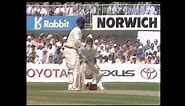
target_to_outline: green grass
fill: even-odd
[[[160,89],[160,83],[156,83],[142,82],[104,82],[103,84],[106,89],[111,90],[124,90],[122,89],[127,90],[148,90],[159,91]],[[27,85],[27,89],[30,90],[44,90],[42,89],[47,90],[66,90],[67,88],[67,83],[61,82],[54,82],[50,83],[44,82],[41,83],[37,82],[28,82]]]
[[[134,95],[118,94],[114,94],[86,93],[82,93],[64,92],[39,92],[43,90],[46,91],[48,90],[53,91],[66,91],[67,87],[67,83],[27,83],[27,104],[159,104],[160,100],[160,97],[154,96]],[[104,87],[109,90],[136,90],[155,91],[160,91],[160,84],[158,83],[148,83],[130,82],[126,82],[122,83],[120,82],[110,83],[106,82],[108,83],[104,83]]]
[[[160,84],[158,83],[154,83],[140,82],[119,82],[111,83],[113,82],[109,83],[111,82],[105,82],[104,84],[105,88],[112,90],[124,90],[122,89],[127,90],[150,90],[159,91],[160,89]]]
[[[113,94],[115,95],[107,94],[83,94],[77,93],[79,94],[73,93],[61,93],[56,92],[52,93],[45,93],[29,94],[28,92],[28,105],[29,103],[32,104],[32,103],[35,104],[155,104],[159,103],[159,98],[157,97],[142,96],[132,95],[127,95]],[[33,102],[34,100],[34,103]]]

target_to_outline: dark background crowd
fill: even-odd
[[[80,15],[85,16],[90,23],[92,15],[160,15],[160,5],[152,2],[27,2],[26,9],[27,16],[71,16]]]
[[[95,14],[98,15],[137,15],[159,15],[160,13],[160,5],[158,4],[154,4],[151,2],[136,2],[138,3],[132,2],[27,2],[26,8],[27,14],[27,15],[46,16],[56,16],[54,15],[60,16],[64,16],[83,15]]]

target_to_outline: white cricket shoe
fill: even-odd
[[[72,89],[68,89],[68,91],[80,91],[80,89],[76,88],[70,88]]]
[[[104,87],[103,86],[99,86],[98,89],[100,90],[104,90]]]
[[[69,84],[68,86],[68,90],[72,90],[73,89],[72,84]]]
[[[71,89],[74,91],[80,91],[80,89],[76,88]]]
[[[81,90],[77,88],[73,88],[72,84],[69,84],[68,87],[68,91],[79,91]]]
[[[102,85],[98,84],[97,86],[99,90],[104,90],[104,87]]]

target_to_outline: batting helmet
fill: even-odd
[[[79,23],[85,23],[86,22],[85,18],[81,17],[79,17],[76,21],[77,25]]]

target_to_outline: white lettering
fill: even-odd
[[[40,21],[41,23],[42,17],[39,17],[38,20],[36,16],[35,18],[35,22],[34,27],[36,30],[42,29],[40,28],[42,27]]]
[[[68,27],[69,26],[69,22],[65,20],[63,21],[59,20],[58,23],[55,19],[53,22],[47,21],[49,20],[44,20],[44,28],[54,28],[58,27],[59,28]]]

